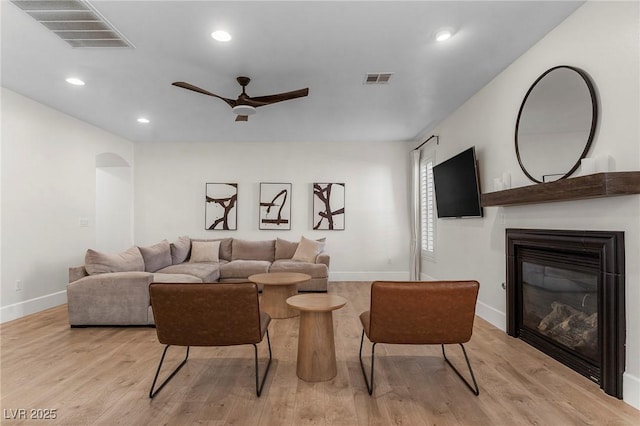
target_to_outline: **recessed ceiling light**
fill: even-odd
[[[143,124],[147,124],[150,123],[150,120],[146,118],[142,117],[141,117],[137,119],[138,122]]]
[[[447,29],[446,29],[438,31],[435,35],[435,39],[440,42],[448,40],[452,35],[452,31]]]
[[[85,85],[85,82],[77,78],[67,78],[66,81],[67,82],[70,84],[80,86]]]
[[[227,42],[231,40],[231,36],[228,32],[220,30],[216,31],[215,31],[210,35],[216,40],[222,42]]]

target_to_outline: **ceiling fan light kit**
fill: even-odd
[[[236,106],[232,108],[233,112],[238,115],[243,115],[247,116],[255,114],[256,110],[256,108],[252,106],[248,105],[236,105]]]

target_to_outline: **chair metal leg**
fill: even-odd
[[[372,395],[373,391],[374,377],[374,369],[375,353],[375,349],[376,343],[372,344],[371,358],[371,362],[370,383],[367,377],[363,363],[362,354],[363,344],[365,333],[364,329],[362,333],[360,348],[359,353],[359,358],[362,371],[364,379],[369,395]]]
[[[441,345],[444,358],[447,363],[462,380],[467,386],[476,396],[479,395],[479,390],[470,362],[463,344],[459,344],[462,349],[466,362],[468,368],[471,375],[471,378],[473,382],[473,387],[453,365],[446,356],[444,345]]]
[[[159,375],[163,362],[168,349],[172,345],[166,345],[164,349],[150,390],[149,394],[149,398],[154,398],[157,394],[175,375],[179,370],[183,367],[187,360],[189,355],[189,346],[187,346],[186,351],[186,355],[183,361],[173,371],[155,391],[154,390],[155,385]]]
[[[255,362],[255,370],[256,392],[257,396],[260,397],[271,363],[272,359],[272,354],[270,342],[269,333],[267,329],[266,334],[268,344],[269,354],[269,358],[262,380],[259,385],[258,362],[258,353],[257,344],[253,344],[254,348]]]

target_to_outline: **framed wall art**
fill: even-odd
[[[291,197],[292,183],[260,183],[259,221],[259,229],[264,230],[291,230]]]
[[[237,207],[238,183],[206,183],[205,194],[205,230],[237,230]]]
[[[313,183],[313,230],[345,230],[345,183]]]

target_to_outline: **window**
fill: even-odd
[[[435,208],[434,189],[433,172],[434,158],[432,154],[422,159],[420,163],[420,199],[421,221],[421,253],[423,257],[433,257],[435,254]]]

